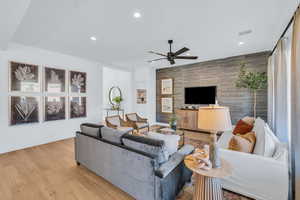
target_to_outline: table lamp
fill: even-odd
[[[216,134],[221,131],[225,131],[232,130],[232,126],[230,114],[229,109],[228,107],[223,107],[216,105],[211,105],[213,106],[204,107],[200,107],[198,113],[198,128],[204,130],[209,131],[211,134],[211,142],[209,152],[210,159],[212,163],[212,168],[217,168],[221,167],[221,162],[219,156],[217,144],[217,136]]]

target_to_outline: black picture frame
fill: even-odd
[[[66,97],[62,96],[48,96],[44,97],[44,121],[51,121],[62,120],[66,119]]]

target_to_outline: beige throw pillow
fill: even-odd
[[[252,153],[254,149],[256,141],[256,137],[254,132],[250,132],[248,133],[243,135],[239,135],[239,134],[233,136],[229,142],[229,146],[228,149],[236,151],[248,153]]]

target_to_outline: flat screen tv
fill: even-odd
[[[185,88],[185,104],[215,104],[216,98],[216,86],[209,86],[207,87],[193,87]]]

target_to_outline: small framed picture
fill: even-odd
[[[146,89],[137,89],[137,104],[146,104],[147,103],[146,94]]]
[[[65,93],[66,91],[66,70],[62,69],[58,69],[46,67],[44,69],[44,91],[48,93]]]
[[[70,97],[70,101],[69,105],[70,107],[69,109],[70,115],[69,115],[71,119],[74,118],[79,118],[86,117],[87,115],[87,97],[82,97],[82,96],[80,97]]]
[[[86,92],[87,74],[84,72],[70,71],[69,74],[69,78],[70,84],[69,82],[70,89],[70,93],[86,93]]]
[[[39,97],[29,96],[10,96],[9,102],[10,116],[10,125],[16,125],[32,123],[38,123],[39,121]]]
[[[39,66],[37,65],[28,64],[17,62],[10,62],[9,71],[9,91],[14,92],[40,92],[40,83],[39,70]]]
[[[172,95],[173,93],[173,79],[171,78],[167,78],[169,79],[161,79],[161,95]]]
[[[169,114],[173,113],[173,98],[171,97],[162,97],[161,100],[161,112],[164,113],[171,113]]]
[[[62,120],[66,119],[66,97],[56,96],[48,96],[44,97],[44,121],[49,121]]]

